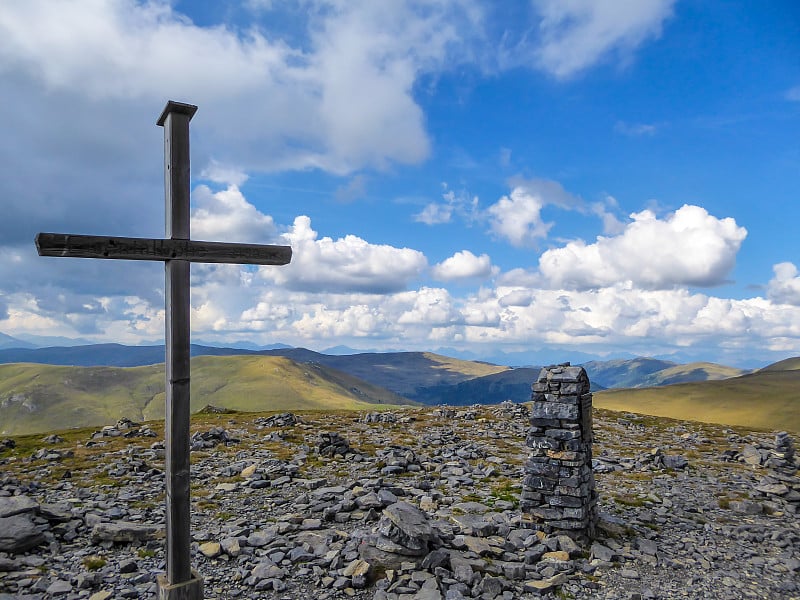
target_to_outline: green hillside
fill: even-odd
[[[800,357],[791,357],[783,360],[772,364],[760,369],[760,371],[783,371],[800,370]]]
[[[752,427],[800,432],[800,370],[763,370],[753,373],[722,380],[685,383],[650,388],[605,390],[594,394],[594,405],[601,408],[682,419]]]
[[[594,390],[609,388],[634,388],[660,386],[678,383],[724,379],[745,374],[745,370],[707,362],[699,362],[683,364],[652,358],[637,358],[624,360],[592,361],[584,365]]]
[[[14,435],[77,427],[106,425],[124,416],[136,420],[164,418],[164,364],[129,368],[105,367],[69,367],[33,364],[0,364],[0,434]],[[192,390],[191,411],[197,411],[207,404],[245,411],[320,409],[374,409],[376,405],[410,403],[405,398],[341,372],[320,365],[298,364],[284,357],[262,356],[238,356],[216,357],[205,356],[192,359]]]
[[[668,385],[678,383],[721,380],[746,374],[745,370],[713,363],[703,362],[696,362],[686,364],[676,365],[656,372],[644,377],[635,387],[647,387]]]
[[[668,361],[650,358],[638,358],[634,359],[620,359],[605,361],[590,361],[583,365],[595,390],[596,385],[602,388],[622,388],[637,387],[644,378],[666,369],[675,367],[676,363]]]

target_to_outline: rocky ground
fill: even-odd
[[[269,415],[211,414],[193,419],[192,486],[193,562],[204,578],[206,598],[424,599],[495,598],[800,598],[800,486],[790,436],[595,410],[594,464],[602,520],[598,537],[590,546],[538,531],[518,510],[528,424],[523,406],[506,404],[492,407],[411,409],[375,414],[315,413]],[[164,571],[164,494],[162,424],[138,425],[126,420],[101,432],[86,431],[0,440],[0,599],[154,598],[157,575]]]

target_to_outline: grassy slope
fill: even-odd
[[[137,420],[164,418],[164,365],[127,368],[103,367],[67,367],[33,364],[0,365],[0,434],[20,434],[83,426],[110,424],[124,416]],[[198,357],[192,360],[192,412],[208,404],[246,411],[318,409],[374,409],[377,404],[408,403],[401,397],[340,372],[320,366],[300,365],[284,357],[256,356],[232,356],[228,357]]]
[[[678,365],[661,370],[643,378],[641,382],[634,387],[647,387],[699,381],[727,379],[745,374],[745,370],[707,362],[697,362]]]
[[[624,388],[637,386],[643,378],[672,367],[676,366],[674,362],[643,357],[634,359],[621,359],[606,361],[591,361],[583,365],[592,383],[607,388],[615,387]]]
[[[676,384],[660,387],[637,389],[611,390],[595,393],[594,405],[598,407],[674,418],[800,432],[800,370],[763,371],[723,380]]]
[[[794,357],[792,358],[788,358],[778,362],[774,363],[763,368],[759,371],[765,372],[776,371],[783,371],[800,370],[800,357]]]

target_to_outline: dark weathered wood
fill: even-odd
[[[284,265],[291,261],[291,247],[196,241],[190,239],[189,194],[190,190],[189,123],[197,108],[193,105],[169,101],[156,123],[164,127],[165,171],[166,239],[153,239],[46,233],[38,233],[35,241],[39,256],[164,261],[166,285],[166,411],[165,434],[166,518],[167,532],[166,577],[158,576],[159,600],[203,600],[203,583],[199,574],[191,570],[190,533],[190,262]]]
[[[189,123],[198,108],[194,106],[169,100],[156,124],[164,127],[164,135],[166,223],[167,237],[174,239],[190,239],[190,206],[189,202],[190,186]]]
[[[290,263],[292,251],[290,246],[243,244],[177,239],[155,239],[47,233],[39,233],[36,237],[36,246],[40,256],[48,256],[107,259],[142,260],[158,261],[183,260],[191,262],[252,264],[269,265],[284,265]]]
[[[165,457],[167,549],[166,572],[168,581],[171,585],[191,579],[190,489],[190,263],[184,260],[174,259],[165,263],[166,338],[165,342],[166,384]],[[188,243],[190,236],[190,201],[189,122],[195,111],[169,102],[158,121],[164,125],[166,235],[172,242],[179,241]]]
[[[190,535],[190,333],[190,264],[185,261],[169,261],[165,263],[166,285],[166,341],[166,360],[165,459],[167,550],[167,579],[171,584],[188,580],[191,572]]]

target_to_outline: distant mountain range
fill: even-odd
[[[210,403],[240,410],[302,409],[315,395],[310,392],[326,387],[309,381],[315,377],[324,377],[331,406],[367,407],[372,403],[382,404],[411,403],[463,405],[528,401],[540,366],[512,367],[421,352],[330,354],[283,346],[263,350],[192,345],[193,367],[193,409]],[[44,406],[49,417],[64,425],[99,424],[124,416],[152,416],[145,406],[163,406],[161,402],[152,403],[163,391],[164,346],[124,346],[116,343],[67,347],[29,348],[0,348],[0,432],[43,430],[53,424],[49,418],[36,425]],[[654,358],[635,358],[626,360],[590,361],[584,364],[599,402],[621,404],[646,396],[633,393],[640,388],[678,389],[677,384],[701,386],[711,381],[730,380],[734,388],[749,374],[740,369],[709,363],[678,364]],[[800,374],[800,358],[789,359],[762,369],[758,381],[771,378],[785,382]],[[659,395],[658,407],[649,406],[649,414],[664,414],[670,392]],[[200,367],[213,374],[214,384],[204,387],[196,383],[206,377]],[[687,405],[679,403],[681,418],[689,418]],[[270,362],[281,359],[281,369]],[[613,393],[624,387],[625,396]],[[114,391],[103,389],[103,385],[112,386]],[[718,384],[707,389],[721,389]]]
[[[526,401],[530,395],[530,385],[541,367],[536,365],[513,368],[477,361],[462,360],[431,353],[407,352],[328,354],[282,345],[262,350],[209,346],[192,344],[191,356],[223,356],[244,355],[283,356],[299,363],[315,363],[339,370],[414,400],[428,403],[465,404],[498,402],[503,400]],[[680,365],[670,361],[648,358],[636,358],[627,360],[591,361],[584,363],[594,389],[649,387],[684,382],[722,379],[743,374],[744,370],[708,363],[692,363]],[[29,362],[43,364],[71,366],[102,366],[133,367],[157,364],[164,362],[164,346],[129,346],[117,344],[99,344],[69,347],[23,348],[0,348],[0,364]]]
[[[74,427],[97,426],[112,423],[122,417],[138,420],[164,419],[164,364],[135,367],[73,367],[24,363],[0,364],[0,434],[13,435],[41,432]],[[192,378],[191,411],[196,412],[207,405],[242,411],[324,409],[331,410],[370,410],[386,405],[411,404],[407,399],[344,373],[316,364],[303,364],[278,356],[203,356],[192,359]]]

